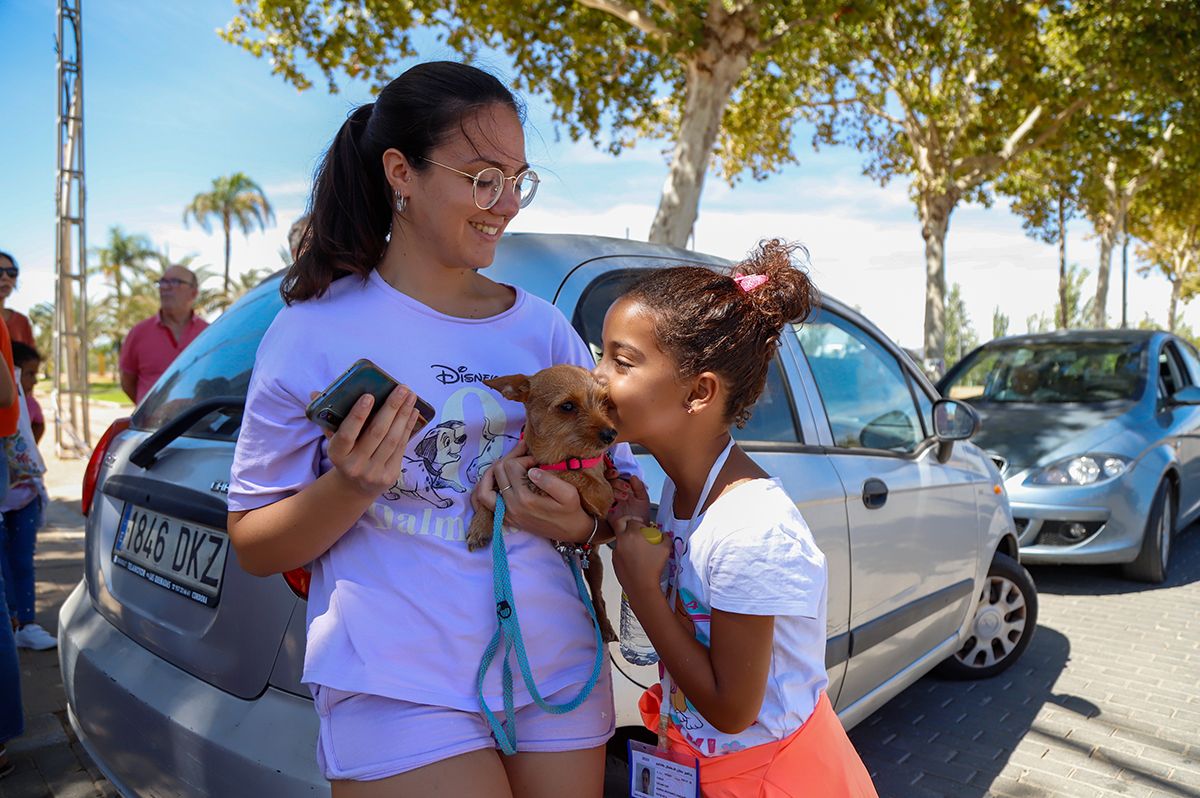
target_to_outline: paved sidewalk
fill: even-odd
[[[1157,588],[1124,581],[1113,568],[1033,568],[1041,603],[1039,628],[1023,659],[1002,676],[983,682],[947,682],[926,676],[850,733],[884,798],[925,798],[929,796],[1032,798],[1036,796],[1160,796],[1200,798],[1200,524],[1177,538],[1170,582]],[[8,745],[18,772],[0,781],[0,798],[89,798],[116,795],[78,744],[65,719],[65,705],[56,652],[20,652],[28,732]],[[83,534],[78,502],[84,462],[49,459],[48,485],[53,500],[38,549],[38,621],[55,633],[59,607],[83,571]],[[103,407],[92,417],[97,438],[117,411]],[[52,429],[44,440],[51,449]]]
[[[888,798],[1026,796],[1200,797],[1200,524],[1176,538],[1170,580],[1160,587],[1124,581],[1115,567],[1039,567],[1030,569],[1039,588],[1040,618],[1035,637],[1019,662],[992,681],[948,682],[926,676],[854,729],[850,735],[876,781],[880,795]]]
[[[17,771],[0,781],[0,798],[88,798],[117,795],[77,741],[67,721],[65,698],[56,650],[38,652],[22,650],[20,656],[23,701],[26,721],[24,734],[6,744]],[[54,454],[54,425],[50,418],[40,446],[47,464],[46,484],[51,500],[46,512],[46,525],[39,533],[36,559],[37,579],[37,622],[52,633],[57,633],[57,611],[83,574],[83,517],[80,513],[81,485],[86,459],[59,460]],[[89,415],[96,440],[114,418],[128,413],[128,409],[96,404]],[[52,406],[44,400],[48,416]]]

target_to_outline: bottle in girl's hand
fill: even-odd
[[[629,662],[636,665],[648,665],[658,663],[659,657],[643,628],[630,606],[626,595],[623,590],[621,600],[619,645],[622,656]],[[662,533],[655,523],[641,527],[641,531],[646,540],[653,544],[660,544],[663,539]]]

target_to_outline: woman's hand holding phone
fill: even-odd
[[[405,448],[422,418],[416,408],[417,395],[404,385],[399,385],[388,396],[383,405],[366,426],[375,398],[366,393],[356,401],[348,415],[336,432],[329,433],[328,455],[336,470],[349,487],[363,496],[373,499],[391,488],[401,476]]]

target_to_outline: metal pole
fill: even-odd
[[[54,406],[56,451],[61,456],[86,456],[90,450],[87,373],[88,345],[86,330],[86,237],[85,220],[86,197],[84,180],[81,0],[59,0],[57,18],[58,27],[57,90],[56,256],[56,283],[53,339],[54,357]]]

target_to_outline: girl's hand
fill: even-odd
[[[335,469],[351,489],[362,496],[373,499],[391,488],[400,477],[403,465],[403,455],[420,415],[415,408],[416,394],[402,384],[393,390],[365,430],[364,426],[374,400],[368,393],[361,396],[335,433],[326,433],[329,440],[327,453]]]
[[[619,582],[631,601],[636,604],[648,597],[655,596],[662,598],[661,578],[670,556],[670,541],[664,537],[659,543],[650,543],[641,530],[647,522],[638,516],[624,516],[614,523],[616,534],[616,547],[612,557],[615,572]]]
[[[480,478],[472,494],[472,503],[476,509],[494,510],[497,496],[502,490],[506,508],[504,523],[548,539],[581,542],[589,537],[594,527],[594,520],[582,507],[577,489],[569,483],[549,473],[534,467],[537,463],[529,456],[526,443],[522,440],[514,449],[495,461]]]
[[[613,487],[615,503],[608,516],[615,530],[617,526],[617,519],[621,519],[627,516],[634,516],[641,519],[651,519],[651,507],[648,492],[645,485],[637,476],[621,477],[617,475],[614,468],[605,473]]]

